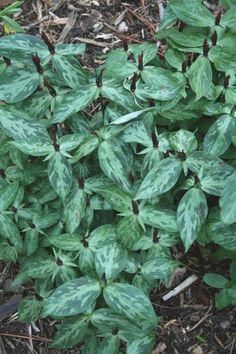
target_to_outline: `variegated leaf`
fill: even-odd
[[[224,223],[228,224],[232,224],[236,222],[236,173],[229,178],[228,179],[225,184],[220,201],[221,213],[221,218]]]
[[[122,186],[126,191],[130,191],[130,184],[128,180],[128,175],[127,177],[128,172],[125,168],[126,164],[126,158],[124,153],[120,147],[109,141],[103,141],[99,146],[98,151],[98,155],[100,166],[102,170],[108,178],[109,178],[113,181]]]
[[[12,144],[18,149],[24,153],[33,156],[44,156],[48,155],[54,151],[54,148],[50,141],[45,141],[41,142],[32,138],[33,139],[21,140],[13,141]]]
[[[231,169],[227,169],[221,168],[219,169],[213,169],[210,171],[206,171],[206,173],[203,172],[203,176],[200,178],[201,188],[203,191],[209,194],[221,197],[223,191],[226,186],[228,178],[228,177],[232,176],[233,172]]]
[[[116,225],[110,224],[105,224],[98,227],[92,231],[89,238],[88,237],[89,247],[94,251],[98,250],[105,246],[112,244],[117,241],[117,238]]]
[[[135,287],[129,284],[123,283],[113,283],[108,285],[104,288],[103,295],[106,302],[109,307],[114,311],[128,318],[136,323],[138,322],[143,327],[151,330],[155,329],[156,324],[157,320],[155,312],[150,301],[146,295],[142,291]]]
[[[18,191],[19,185],[18,183],[14,182],[0,189],[0,211],[6,210],[13,202],[15,199],[16,195]]]
[[[140,145],[148,146],[152,146],[152,142],[151,138],[148,134],[145,126],[143,122],[141,121],[139,121],[129,125],[123,132],[121,136],[121,138],[124,142],[129,143],[133,143],[131,142],[142,144]]]
[[[235,224],[231,225],[225,225],[224,227],[216,229],[217,230],[208,231],[208,235],[210,240],[220,246],[229,251],[231,251],[236,252],[236,229]]]
[[[49,237],[48,241],[55,247],[56,247],[62,250],[74,252],[72,251],[78,251],[83,247],[81,242],[81,238],[77,235],[61,234],[60,235],[56,235],[51,237]]]
[[[223,115],[214,122],[210,128],[205,136],[203,144],[204,148],[204,151],[218,157],[219,156],[223,154],[229,147],[232,141],[232,136],[235,134],[236,130],[236,119],[229,115]]]
[[[121,247],[118,243],[113,243],[104,247],[103,247],[96,252],[95,257],[95,263],[97,274],[98,274],[101,279],[105,273],[106,280],[110,279],[115,278],[125,267],[127,260],[127,251]]]
[[[58,54],[54,54],[52,58],[52,63],[60,79],[65,82],[65,84],[72,88],[72,89],[76,89],[81,83],[81,77],[80,72],[70,61],[66,56],[62,56]]]
[[[85,52],[86,46],[84,43],[75,43],[77,44],[69,43],[64,44],[58,43],[60,44],[56,44],[55,47],[57,54],[61,56],[75,56],[83,54]]]
[[[29,322],[34,321],[38,318],[42,308],[42,302],[38,301],[35,297],[31,296],[24,298],[19,305],[18,314],[19,321],[25,322]]]
[[[44,125],[36,120],[34,120],[28,116],[25,112],[20,111],[8,105],[0,105],[0,124],[1,126],[8,136],[12,137],[16,140],[23,140],[34,139],[40,141],[50,141],[50,138]]]
[[[71,158],[71,163],[77,162],[78,161],[83,157],[90,155],[99,145],[99,140],[97,136],[95,135],[91,135],[89,136],[83,140],[78,149],[75,153],[72,159]]]
[[[45,58],[50,54],[45,44],[38,38],[34,36],[27,34],[14,34],[14,35],[2,37],[0,43],[0,55],[11,59],[14,51],[14,59],[19,61],[26,60],[31,60],[31,55],[37,53],[41,59]]]
[[[176,183],[182,170],[182,163],[177,159],[173,157],[169,157],[162,160],[153,167],[148,173],[142,182],[135,199],[146,199],[153,198],[166,192],[170,190]]]
[[[57,348],[64,349],[71,348],[77,344],[82,342],[84,339],[87,333],[88,329],[88,318],[86,317],[81,317],[79,318],[71,319],[63,321],[64,322],[57,326],[57,330],[56,335],[53,339],[53,341],[50,345],[50,348]]]
[[[6,101],[8,103],[14,103],[19,102],[23,100],[29,96],[35,91],[38,86],[40,82],[40,75],[36,72],[28,71],[23,68],[13,67],[9,67],[11,68],[7,70],[1,75],[0,88],[0,100]]]
[[[151,205],[146,205],[140,209],[140,216],[144,224],[146,224],[154,227],[158,229],[164,230],[170,232],[178,232],[178,228],[176,218],[176,214],[173,210],[169,209],[161,209]]]
[[[97,352],[97,354],[118,354],[119,349],[120,345],[120,340],[118,336],[110,334],[110,335],[105,338],[100,342]]]
[[[23,272],[19,274],[23,274],[26,278],[47,278],[52,276],[56,270],[57,270],[58,266],[55,259],[51,256],[47,255],[48,256],[37,256],[33,255],[31,259],[28,256],[27,263],[23,265],[22,271]]]
[[[73,150],[81,144],[84,139],[84,134],[82,133],[78,133],[74,134],[70,134],[62,136],[59,140],[60,150],[65,151],[65,152]]]
[[[178,265],[178,263],[174,260],[167,258],[155,258],[148,261],[143,264],[141,270],[141,274],[145,277],[153,279],[157,279],[161,280],[167,287],[171,274],[174,272]]]
[[[67,197],[65,201],[65,206],[64,211],[65,215],[65,219],[68,231],[71,234],[77,229],[80,224],[81,221],[85,214],[86,204],[86,195],[83,189],[81,189],[77,187],[77,188],[72,189],[72,190]]]
[[[8,239],[11,244],[15,246],[15,247],[18,252],[22,252],[23,248],[23,242],[19,231],[17,226],[16,225],[11,219],[8,215],[6,215],[0,214],[0,235],[1,235],[6,239]]]
[[[99,333],[103,334],[106,333],[110,333],[114,330],[118,330],[118,334],[119,338],[125,341],[131,341],[137,338],[142,338],[146,333],[139,323],[134,323],[125,317],[113,311],[108,308],[102,308],[97,310],[92,314],[91,321],[94,326],[98,329]]]
[[[49,161],[48,168],[48,176],[51,184],[54,189],[61,199],[64,200],[68,194],[71,188],[72,182],[72,173],[70,165],[65,157],[60,154],[60,152],[55,152],[55,153]]]
[[[101,186],[101,188],[95,190],[100,194],[111,204],[114,209],[118,211],[123,212],[130,209],[131,202],[132,198],[130,193],[124,191],[120,188],[115,185],[111,185],[109,186]]]
[[[117,230],[119,241],[124,248],[131,249],[134,245],[140,238],[143,232],[136,215],[130,215],[132,216],[123,217],[119,222],[117,226]]]
[[[173,150],[181,152],[182,151],[184,151],[186,153],[196,150],[198,145],[197,140],[195,136],[192,132],[185,130],[181,129],[174,133],[172,133],[170,134],[169,139],[170,145],[173,149]]]
[[[95,258],[94,254],[91,250],[91,249],[87,247],[86,242],[87,241],[86,239],[84,243],[83,241],[83,246],[80,250],[79,263],[79,268],[82,273],[86,275],[93,276],[97,277],[95,269]]]
[[[151,354],[155,343],[155,336],[151,335],[145,337],[136,339],[133,341],[127,344],[127,354]]]
[[[207,57],[203,56],[199,56],[193,63],[188,71],[188,76],[190,85],[192,89],[196,94],[196,98],[198,101],[201,97],[205,97],[211,99],[211,93],[213,89],[212,76],[212,72],[210,60]]]
[[[56,97],[56,101],[54,109],[54,113],[52,119],[50,120],[52,124],[56,123],[60,123],[64,121],[75,113],[81,111],[85,108],[92,102],[97,99],[99,94],[99,90],[96,86],[92,85],[87,85],[82,88],[72,92],[68,95],[64,95],[60,97]]]
[[[182,240],[186,250],[187,252],[193,243],[197,238],[201,228],[207,216],[208,212],[207,202],[204,193],[200,189],[196,188],[192,188],[187,191],[181,200],[178,206],[177,213],[177,222]]]
[[[38,246],[38,241],[39,237],[38,234],[38,230],[36,229],[31,229],[26,231],[24,239],[24,246],[26,253],[27,257],[28,256],[32,254],[37,250]]]
[[[101,291],[101,287],[98,280],[88,277],[81,277],[83,278],[74,279],[58,287],[52,294],[49,298],[45,300],[44,305],[43,316],[60,317],[66,317],[70,316],[77,315],[86,311],[90,306],[98,297]]]

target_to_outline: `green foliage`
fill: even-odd
[[[0,12],[0,19],[3,23],[4,34],[5,33],[6,34],[18,32],[24,32],[23,28],[13,19],[10,17],[13,15],[19,13],[21,9],[20,8],[23,3],[23,1],[15,1],[10,5],[6,7],[2,10]]]
[[[128,45],[128,50],[117,49],[108,53],[102,66],[95,72],[82,66],[77,57],[83,55],[86,47],[82,44],[52,44],[43,33],[42,39],[26,34],[17,34],[4,37],[0,40],[0,130],[0,258],[4,261],[18,262],[21,269],[14,282],[15,287],[34,278],[34,296],[24,299],[18,315],[22,321],[33,321],[39,317],[49,316],[57,320],[58,331],[52,344],[52,348],[68,348],[83,342],[82,354],[107,353],[120,353],[120,345],[129,354],[150,354],[154,345],[158,318],[149,299],[150,291],[163,283],[168,287],[171,275],[181,264],[171,257],[170,247],[183,244],[186,252],[196,243],[207,246],[213,242],[218,249],[216,257],[230,260],[230,281],[221,275],[209,274],[203,278],[207,284],[221,289],[216,298],[216,306],[235,305],[236,213],[235,193],[236,179],[236,115],[234,106],[236,102],[235,50],[233,44],[235,40],[233,4],[229,1],[221,1],[226,13],[214,15],[199,1],[175,0],[168,3],[157,39],[166,42],[165,58],[158,58],[156,44]]]

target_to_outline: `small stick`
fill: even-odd
[[[165,301],[169,300],[172,296],[173,297],[177,295],[192,284],[198,279],[197,275],[193,274],[185,280],[179,285],[176,287],[171,291],[161,298]]]
[[[19,338],[28,339],[29,341],[29,336],[16,334],[4,333],[0,332],[0,336],[13,337],[13,338],[15,337]],[[31,336],[32,340],[46,342],[52,342],[52,340],[44,337],[35,336]]]
[[[235,335],[232,343],[232,346],[230,352],[230,354],[233,354],[236,340],[236,336]]]

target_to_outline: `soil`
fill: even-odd
[[[218,266],[221,271],[228,268],[224,263],[216,265],[207,258],[202,258],[197,247],[186,258],[181,249],[176,249],[175,254],[185,266],[185,273],[176,274],[169,289],[156,289],[150,297],[157,313],[161,318],[158,326],[157,341],[157,347],[152,354],[231,354],[236,353],[236,308],[230,308],[219,310],[213,307],[215,292],[207,287],[201,280],[204,273],[211,271],[216,272]],[[23,11],[16,18],[25,29],[27,33],[38,35],[44,30],[53,42],[68,42],[77,43],[83,41],[87,43],[87,51],[83,61],[92,68],[98,64],[100,55],[115,47],[121,46],[125,37],[130,42],[141,43],[148,40],[153,41],[156,28],[158,28],[160,2],[164,7],[165,1],[137,0],[123,2],[119,0],[79,0],[75,1],[43,0],[25,0],[23,6]],[[51,350],[48,346],[55,332],[55,322],[49,319],[36,321],[35,325],[29,325],[21,323],[17,320],[17,310],[20,294],[13,294],[8,286],[16,271],[13,265],[5,265],[0,263],[0,354],[79,354],[81,348],[77,347],[72,350]],[[192,274],[196,274],[199,279],[178,295],[165,302],[161,297]],[[10,2],[12,0],[1,0],[0,6]],[[123,19],[117,24],[120,15]]]

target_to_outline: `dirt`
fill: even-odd
[[[147,41],[153,41],[155,32],[159,22],[159,9],[157,1],[141,0],[123,2],[118,0],[114,1],[88,0],[69,1],[43,0],[25,0],[22,13],[16,18],[25,29],[27,33],[38,35],[43,31],[55,42],[59,41],[77,43],[82,41],[87,42],[87,51],[83,62],[92,67],[96,65],[99,60],[99,56],[112,48],[121,46],[125,37],[129,42],[140,43]],[[230,308],[219,310],[213,307],[215,292],[207,287],[201,280],[202,275],[207,271],[216,271],[216,264],[210,264],[210,259],[202,259],[197,246],[187,258],[177,249],[176,253],[186,267],[186,272],[173,281],[172,288],[192,274],[197,274],[199,278],[195,283],[165,303],[161,297],[169,291],[163,288],[153,291],[151,299],[158,315],[162,317],[158,325],[157,340],[157,347],[152,354],[231,354],[236,353],[236,308]],[[71,350],[50,350],[48,346],[55,332],[55,322],[49,319],[36,321],[35,327],[20,323],[17,319],[16,304],[13,297],[20,294],[13,294],[6,285],[14,277],[15,269],[13,265],[7,266],[0,263],[0,315],[5,312],[6,316],[0,317],[0,354],[75,354],[80,352],[80,348],[76,347]],[[123,17],[123,33],[116,22],[121,13]],[[11,300],[10,313],[6,313],[6,307]],[[227,265],[223,263],[217,266],[223,268],[227,269]],[[9,4],[11,0],[1,0],[0,5],[4,2]]]

